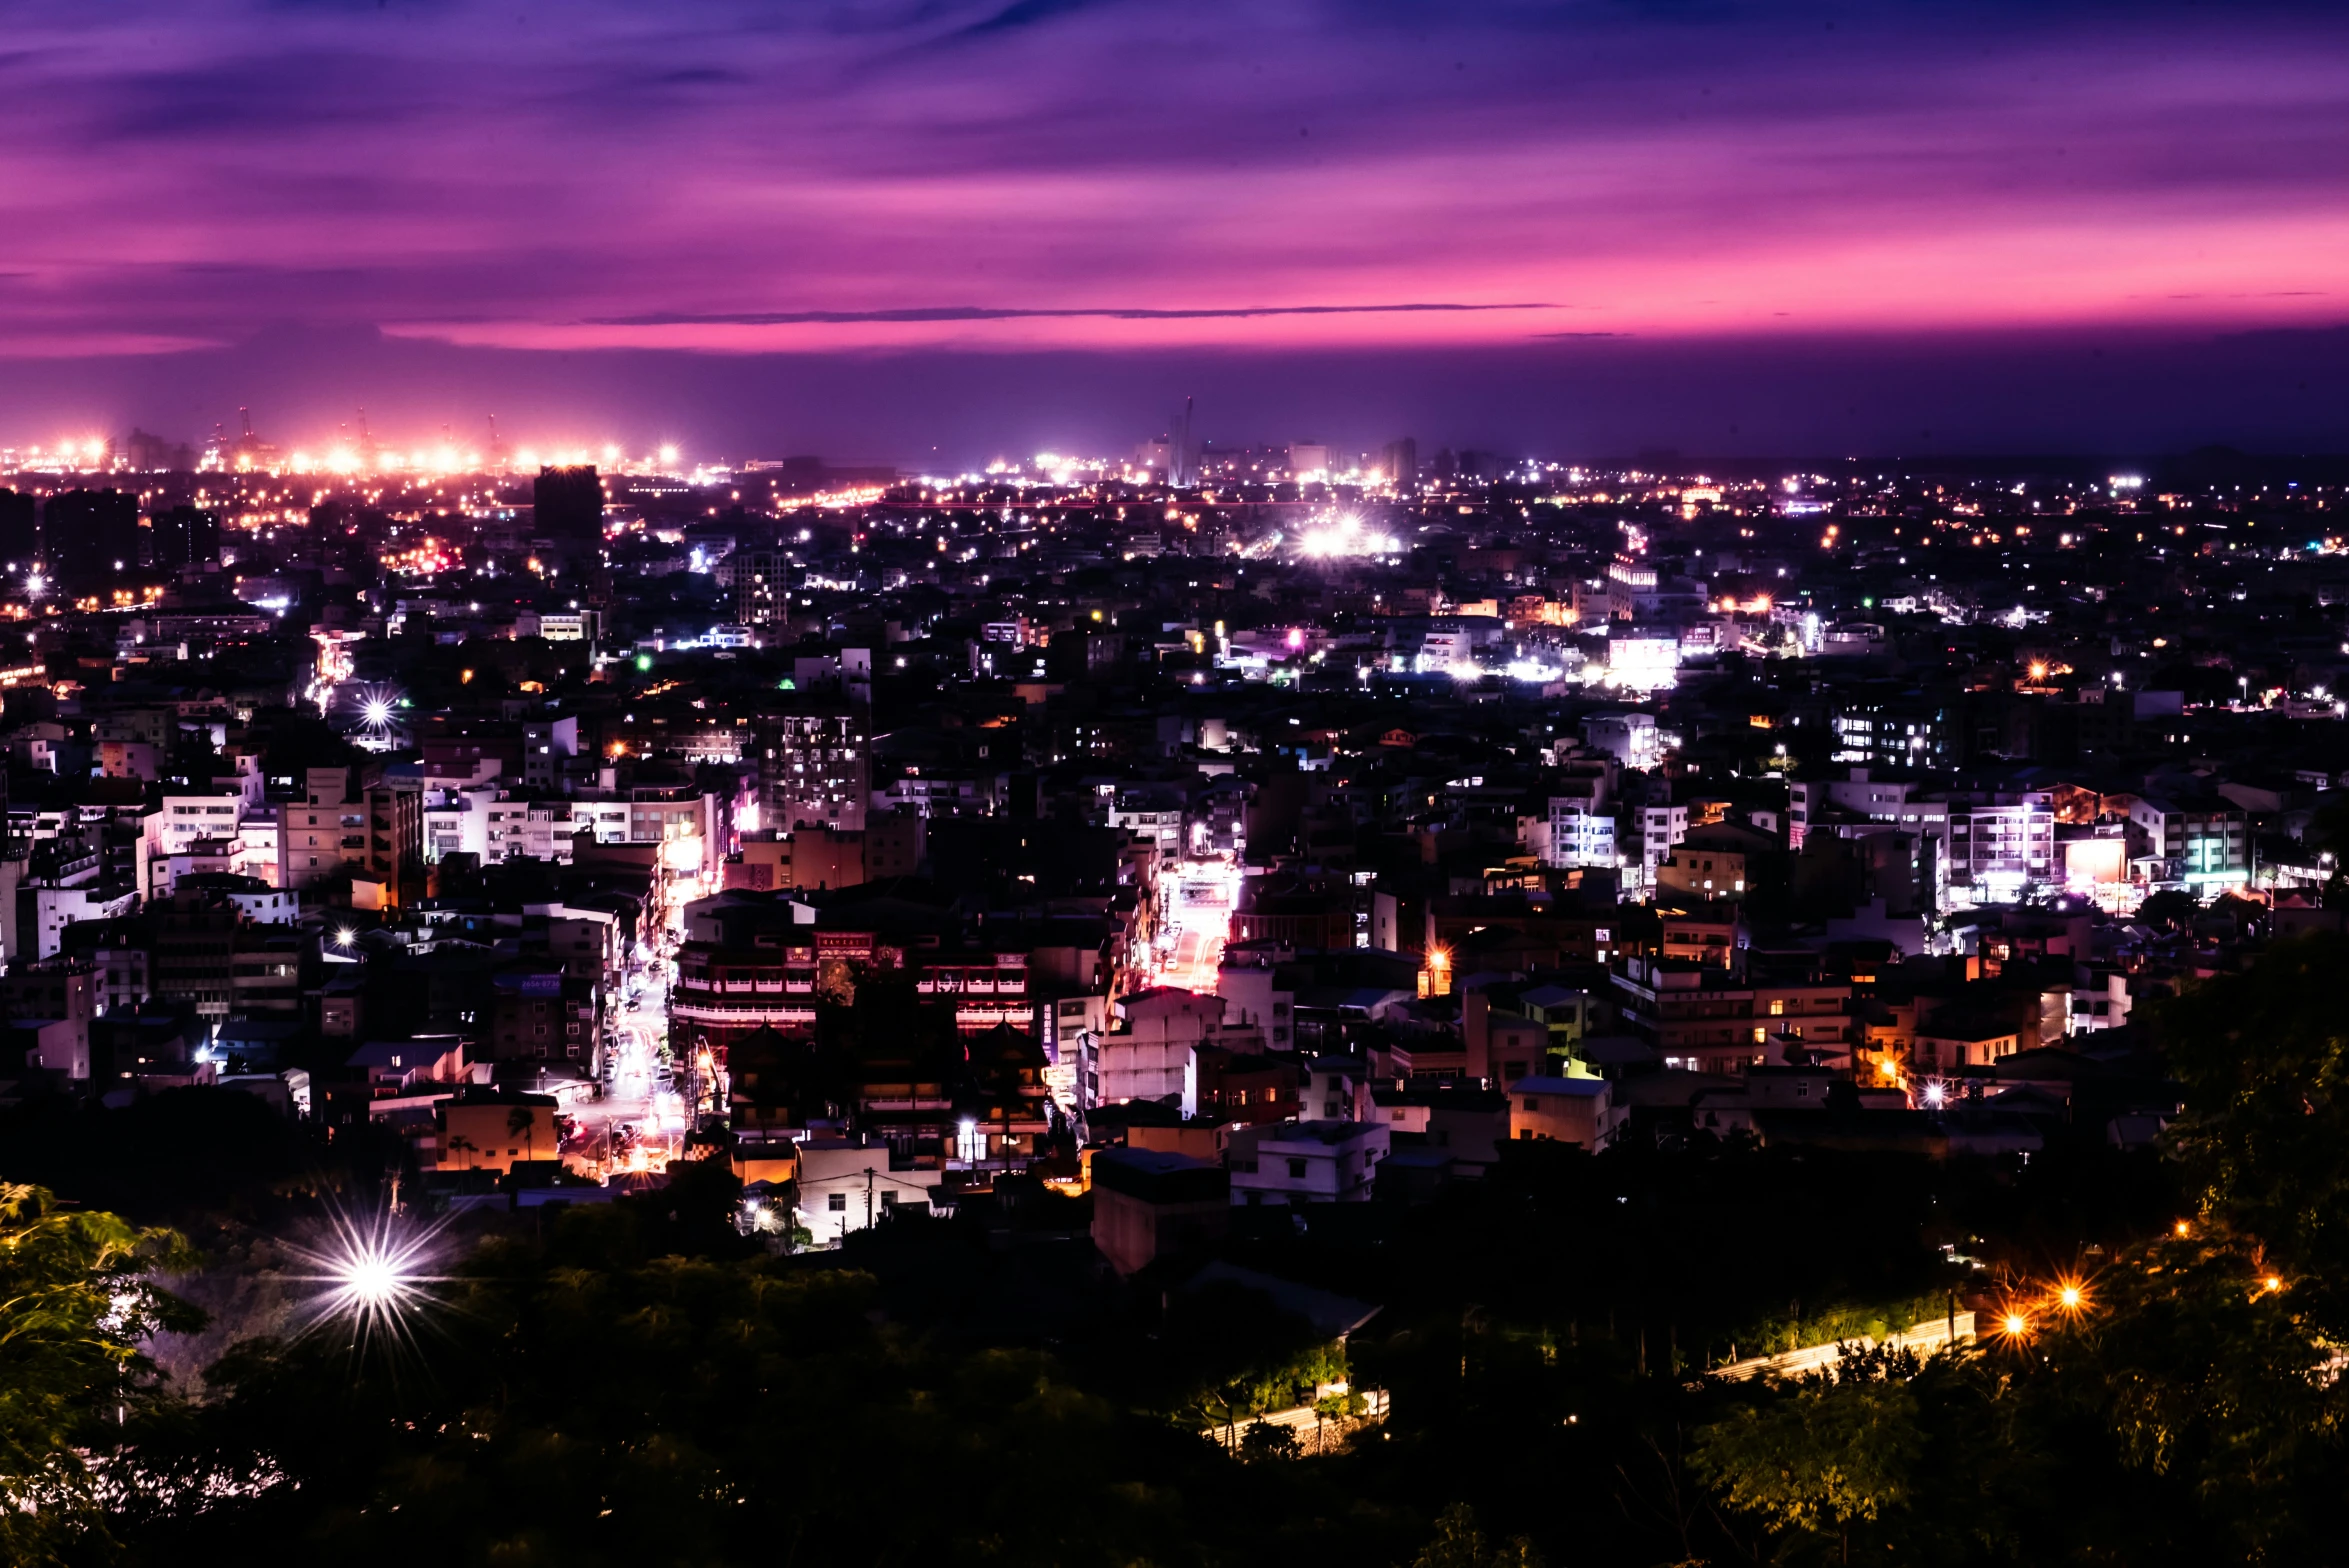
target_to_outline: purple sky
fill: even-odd
[[[1839,7],[1682,2],[1526,5],[907,0],[900,3],[129,3],[9,9],[0,62],[0,443],[141,423],[185,437],[249,403],[286,440],[315,439],[361,403],[394,439],[499,419],[525,439],[678,439],[716,454],[815,449],[886,459],[1130,441],[1192,391],[1223,438],[1437,439],[1552,448],[1673,443],[1708,451],[2181,443],[2339,446],[2349,236],[2349,16],[2331,7],[1905,3]]]

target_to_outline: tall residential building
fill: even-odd
[[[0,563],[13,575],[19,575],[28,568],[38,552],[37,505],[32,495],[0,487]]]
[[[2129,809],[2130,822],[2143,833],[2147,852],[2136,861],[2141,880],[2156,886],[2185,886],[2200,896],[2215,886],[2246,884],[2250,875],[2249,830],[2246,812],[2223,801],[2179,802],[2158,794],[2138,796]]]
[[[792,565],[788,554],[779,550],[737,550],[731,559],[735,597],[735,624],[755,628],[773,628],[788,624]]]
[[[599,539],[602,531],[604,496],[601,480],[594,466],[542,467],[533,485],[535,530],[545,537],[561,539]]]
[[[856,832],[864,827],[870,792],[869,709],[860,704],[847,702],[800,707],[797,711],[772,714],[760,720],[761,826],[776,832],[790,832],[802,827],[827,827]]]
[[[219,520],[215,513],[188,505],[177,505],[152,514],[148,552],[152,565],[161,570],[174,572],[214,560],[219,554]]]
[[[411,882],[420,893],[424,876],[423,797],[420,784],[409,782],[378,783],[353,791],[350,769],[328,767],[308,770],[304,799],[280,807],[280,886],[295,890],[323,883],[346,865],[355,875],[383,884],[390,902],[403,902]]]
[[[1556,867],[1615,867],[1619,864],[1618,821],[1615,812],[1598,810],[1586,799],[1578,797],[1552,797],[1549,801],[1549,864]]]
[[[70,491],[50,497],[43,507],[41,531],[42,552],[52,574],[74,589],[94,586],[109,580],[117,571],[138,568],[142,549],[136,497],[114,489]]]

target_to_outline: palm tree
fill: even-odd
[[[478,1153],[478,1146],[462,1134],[451,1135],[447,1143],[447,1150],[452,1153]],[[472,1168],[470,1163],[467,1168]]]
[[[508,1135],[522,1137],[525,1141],[527,1158],[535,1161],[535,1118],[531,1106],[517,1105],[510,1109],[508,1119]]]

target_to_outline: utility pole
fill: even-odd
[[[868,1187],[865,1208],[866,1228],[871,1229],[874,1223],[874,1192],[875,1172],[869,1164],[866,1171]]]

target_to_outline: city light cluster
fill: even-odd
[[[1346,514],[1329,523],[1309,529],[1297,541],[1297,553],[1309,560],[1391,555],[1401,548],[1395,536],[1368,530],[1358,516]]]
[[[180,447],[179,466],[192,466],[196,472],[349,477],[378,475],[432,478],[481,473],[530,474],[542,466],[596,466],[609,473],[650,477],[679,475],[680,447],[668,442],[646,451],[630,452],[621,443],[532,445],[512,449],[494,439],[487,444],[449,440],[385,444],[364,436],[339,438],[330,443],[281,449],[248,434],[242,441],[220,437],[195,448]],[[86,473],[155,472],[171,466],[152,449],[98,435],[76,436],[0,450],[0,469]],[[694,472],[707,476],[731,471],[704,467]]]

